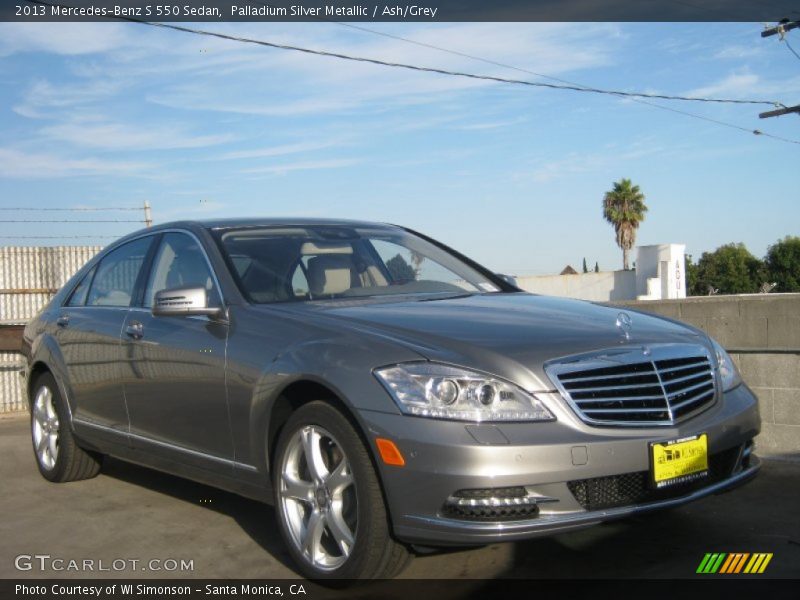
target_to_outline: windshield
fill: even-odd
[[[224,230],[215,232],[231,269],[243,292],[252,302],[263,303],[409,294],[458,295],[500,291],[499,287],[484,275],[447,252],[419,237],[399,229],[332,226],[280,226]]]

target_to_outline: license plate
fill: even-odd
[[[689,482],[708,476],[708,443],[707,434],[703,433],[690,437],[675,440],[651,443],[650,448],[652,471],[652,481],[657,489],[673,485]]]

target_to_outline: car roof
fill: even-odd
[[[278,226],[315,226],[396,228],[396,226],[385,223],[338,219],[298,217],[287,217],[273,218],[267,217],[265,218],[238,218],[193,220],[175,221],[161,224],[150,229],[154,230],[179,227],[197,226],[212,230],[219,230],[243,228]]]

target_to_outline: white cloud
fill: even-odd
[[[341,168],[354,166],[362,162],[357,159],[328,159],[330,160],[307,161],[267,166],[241,170],[241,173],[248,174],[258,174],[283,175],[293,171],[297,171]]]
[[[503,120],[497,121],[481,122],[462,125],[455,127],[455,129],[466,131],[476,131],[493,130],[523,123],[528,120],[524,118],[518,118],[516,119]]]
[[[612,165],[623,162],[632,161],[664,152],[663,148],[653,145],[648,141],[631,144],[632,149],[625,152],[608,151],[592,153],[571,153],[564,158],[543,162],[535,166],[530,176],[535,182],[544,183],[565,177],[573,174],[597,171],[601,169],[608,169]]]
[[[740,97],[745,95],[754,96],[759,96],[761,92],[758,86],[760,79],[757,74],[745,72],[730,74],[717,82],[690,90],[687,94],[693,96],[707,97],[710,96],[733,96]]]
[[[773,100],[787,100],[793,95],[800,93],[800,76],[783,77],[772,79],[768,79],[747,70],[743,70],[731,73],[713,83],[687,91],[687,95],[698,96],[728,97],[740,99]]]
[[[721,48],[714,53],[714,58],[721,59],[740,59],[753,57],[763,54],[763,48],[755,46],[739,45],[729,45]]]
[[[248,150],[230,152],[213,157],[213,159],[226,160],[235,160],[281,156],[298,153],[301,153],[330,148],[339,145],[337,142],[329,141],[324,142],[304,142],[267,147]]]
[[[356,110],[387,111],[395,107],[438,102],[444,95],[491,87],[502,93],[509,93],[510,87],[487,81],[415,71],[253,46],[231,42],[228,46],[218,44],[213,60],[225,61],[225,68],[204,71],[203,84],[177,82],[149,95],[149,101],[174,108],[269,116],[288,116],[343,112]],[[434,27],[384,28],[420,42],[519,66],[529,71],[556,74],[608,65],[619,42],[619,27],[606,24],[588,24],[580,28],[562,24],[516,24],[469,23]],[[297,27],[267,33],[252,26],[245,30],[237,29],[236,34],[351,55],[451,70],[534,79],[535,75],[510,71],[505,68],[393,39],[361,35],[334,35],[341,30]],[[179,54],[182,67],[204,69],[211,58],[199,53],[187,57],[181,50],[182,42],[170,53]],[[160,62],[173,67],[173,60]],[[536,94],[535,90],[527,89],[523,93]]]
[[[135,175],[150,169],[150,165],[144,163],[124,161],[115,161],[93,158],[68,158],[51,154],[24,152],[8,148],[0,148],[0,176],[9,178],[40,179],[64,177],[112,175]]]
[[[40,23],[28,22],[26,23],[0,23],[0,56],[8,56],[14,54],[28,52],[42,52],[66,55],[98,54],[117,48],[129,40],[123,25],[116,23],[66,23],[44,22]]]
[[[229,142],[235,138],[231,135],[191,135],[177,128],[160,126],[152,123],[136,125],[108,122],[88,122],[83,119],[42,128],[41,133],[51,139],[79,146],[112,150],[153,150],[206,147]]]
[[[11,108],[16,113],[29,118],[44,119],[51,119],[56,118],[65,110],[86,109],[112,97],[124,89],[122,82],[108,78],[99,78],[70,84],[54,84],[44,79],[34,81],[22,95],[22,101]]]

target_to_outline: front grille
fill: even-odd
[[[651,487],[649,483],[649,472],[645,471],[568,482],[568,488],[581,506],[587,510],[596,510],[654,502],[682,496],[727,478],[733,474],[742,449],[741,445],[728,449],[709,456],[709,474],[702,479],[658,489]]]
[[[562,393],[586,422],[593,423],[628,425],[670,425],[687,417],[712,404],[715,398],[715,375],[709,356],[702,347],[694,345],[667,345],[596,354],[566,362],[551,363],[546,366],[548,374]]]

